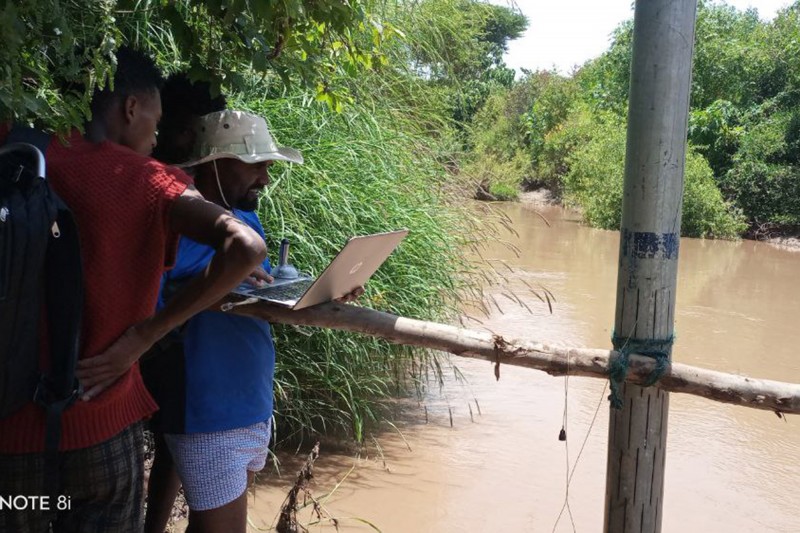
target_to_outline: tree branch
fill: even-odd
[[[297,311],[293,311],[263,302],[235,307],[231,312],[256,317],[277,323],[321,327],[361,333],[386,339],[392,343],[411,345],[449,352],[459,356],[486,360],[490,362],[532,368],[557,376],[565,374],[607,379],[609,362],[618,356],[618,352],[599,349],[558,348],[539,343],[515,339],[506,339],[498,335],[453,326],[407,318],[352,305],[329,303]],[[751,378],[673,362],[656,385],[665,391],[690,394],[725,403],[782,413],[800,414],[800,385],[769,380]],[[654,368],[654,360],[645,356],[631,355],[627,381],[640,384],[645,382]]]

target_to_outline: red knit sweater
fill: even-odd
[[[52,186],[73,211],[79,230],[85,282],[85,294],[81,358],[88,358],[103,352],[132,325],[151,316],[155,308],[162,272],[173,259],[178,237],[168,229],[168,213],[173,202],[192,180],[179,169],[167,166],[110,141],[96,144],[85,141],[77,131],[68,138],[69,147],[54,139],[50,144],[46,157],[48,178]],[[143,384],[137,364],[100,395],[87,402],[79,400],[64,413],[61,450],[84,448],[107,440],[131,424],[152,414],[158,408]],[[32,403],[0,422],[0,453],[42,452],[44,440],[44,411]]]

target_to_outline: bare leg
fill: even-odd
[[[181,485],[180,479],[174,466],[172,457],[162,434],[155,432],[154,437],[155,443],[154,460],[150,475],[147,498],[147,511],[145,519],[145,533],[164,533],[177,495]]]
[[[189,518],[189,525],[185,533],[246,533],[247,523],[247,490],[245,490],[237,499],[221,507],[204,511],[190,511]]]
[[[203,511],[190,511],[189,522],[186,533],[246,533],[247,523],[247,489],[237,499],[219,508]],[[253,484],[255,473],[248,470],[248,488]]]

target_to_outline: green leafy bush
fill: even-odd
[[[80,127],[89,116],[89,102],[94,88],[107,84],[114,67],[114,51],[124,43],[150,52],[165,70],[189,69],[192,78],[209,79],[215,88],[238,89],[249,75],[272,76],[289,86],[290,79],[308,87],[317,87],[316,96],[334,108],[341,106],[343,87],[336,87],[331,75],[337,68],[358,72],[384,62],[379,48],[385,38],[394,34],[391,24],[381,22],[369,12],[375,4],[368,0],[351,0],[347,2],[308,2],[289,0],[278,2],[239,0],[97,0],[86,2],[50,0],[30,0],[22,2],[4,2],[0,14],[0,121],[32,122],[56,130]]]
[[[737,237],[747,228],[741,211],[725,201],[715,181],[713,173],[705,158],[690,147],[686,158],[682,216],[682,234],[688,236],[732,239]]]
[[[519,195],[519,187],[516,185],[505,183],[493,183],[489,189],[489,192],[500,201],[507,201],[516,200]]]
[[[721,183],[727,194],[736,201],[753,226],[768,223],[787,225],[800,225],[800,169],[797,165],[798,157],[798,130],[800,111],[795,112],[781,112],[762,117],[742,135],[740,148],[733,160],[733,167],[724,177]]]
[[[489,192],[499,199],[506,200],[516,199],[523,180],[530,175],[530,159],[524,144],[521,114],[508,109],[514,100],[508,90],[494,92],[476,116],[470,128],[471,139],[473,148],[464,159],[463,174],[469,177],[474,184],[480,183],[488,186]]]
[[[529,110],[525,115],[526,131],[532,161],[535,166],[539,161],[547,134],[564,121],[567,117],[576,101],[577,85],[573,79],[564,77],[552,72],[539,72],[529,78],[529,82],[536,87]]]
[[[525,78],[511,88],[494,91],[476,115],[470,128],[471,151],[468,157],[469,164],[466,168],[466,173],[489,185],[490,192],[505,198],[516,197],[516,191],[510,196],[512,190],[525,186],[548,186],[557,191],[558,187],[551,175],[543,176],[535,170],[547,156],[546,149],[546,137],[565,120],[575,102],[576,84],[570,79],[548,71],[527,74]]]
[[[625,128],[613,123],[596,124],[595,135],[585,145],[576,149],[570,159],[570,169],[564,180],[566,198],[581,207],[587,222],[593,226],[608,229],[619,229],[621,220],[626,134]],[[708,164],[702,156],[690,148],[687,155],[685,170],[683,201],[682,235],[696,237],[734,238],[745,229],[741,215],[724,201]]]
[[[615,124],[619,127],[624,128],[613,115],[600,112],[593,113],[585,106],[578,106],[566,119],[551,130],[545,135],[543,141],[534,171],[535,178],[558,195],[562,194],[566,177],[570,171],[571,157],[575,151],[593,138],[600,120],[608,120],[610,124]]]
[[[574,147],[568,158],[569,170],[563,179],[565,201],[568,205],[577,206],[582,210],[584,218],[590,225],[606,229],[618,229],[621,220],[622,192],[625,151],[625,130],[618,126],[609,124],[603,125],[594,124],[593,133],[582,145]]]
[[[396,14],[396,24],[402,27],[408,37],[403,44],[408,54],[409,63],[433,87],[446,90],[450,116],[457,128],[466,127],[494,89],[512,85],[515,72],[504,65],[503,58],[508,42],[521,36],[527,27],[527,20],[518,9],[474,0],[423,0],[418,2],[402,2],[386,3],[386,12]]]
[[[695,147],[708,161],[716,176],[721,176],[732,166],[732,159],[738,148],[740,138],[743,131],[741,124],[741,111],[728,100],[716,100],[706,108],[691,110],[689,120],[689,140]]]

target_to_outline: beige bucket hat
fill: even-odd
[[[246,163],[254,163],[266,161],[286,161],[303,164],[303,156],[298,150],[278,145],[270,133],[264,118],[247,112],[231,110],[226,110],[208,114],[200,118],[195,126],[196,138],[191,160],[178,166],[191,167],[222,158],[234,158]]]

